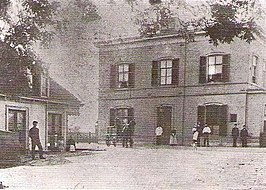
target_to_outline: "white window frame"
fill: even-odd
[[[159,63],[160,71],[159,69],[160,74],[159,72],[160,79],[159,84],[162,85],[171,85],[172,83],[172,79],[173,75],[172,77],[173,67],[173,60],[171,59],[166,59],[159,61]]]
[[[129,72],[130,72],[129,70],[130,64],[124,63],[123,64],[119,64],[118,67],[118,87],[121,88],[128,88],[129,86]]]

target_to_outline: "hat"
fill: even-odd
[[[33,121],[33,125],[35,123],[39,123],[37,121]]]

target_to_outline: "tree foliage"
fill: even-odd
[[[207,36],[209,36],[215,46],[221,43],[231,43],[235,38],[239,38],[249,43],[254,40],[256,35],[260,35],[262,31],[257,21],[265,15],[258,1],[259,0],[215,0],[199,5],[189,5],[181,0],[167,0],[163,2],[157,1],[149,1],[151,5],[143,10],[136,9],[135,7],[136,17],[135,21],[139,27],[139,32],[141,36],[147,36],[162,35],[164,31],[171,28],[174,22],[175,28],[173,32],[177,33],[186,38],[189,36],[188,33],[198,31],[205,31]]]
[[[39,41],[46,46],[53,38],[59,28],[62,29],[62,27],[58,27],[63,25],[68,21],[62,19],[64,11],[61,4],[65,2],[61,0],[0,0],[0,36],[2,42],[8,44],[11,49],[15,49],[21,57],[27,57],[31,60],[36,59],[32,50],[32,47],[35,42]],[[95,5],[89,1],[85,0],[71,0],[72,5],[78,8],[84,22],[89,22],[95,20],[100,19]]]

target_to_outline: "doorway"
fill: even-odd
[[[53,114],[49,113],[48,116],[48,149],[51,150],[57,150],[58,148],[58,141],[62,139],[63,138],[62,123],[62,115],[60,114]]]
[[[161,106],[157,108],[157,125],[162,127],[163,128],[162,143],[163,144],[169,144],[170,137],[171,133],[172,115],[172,106]]]

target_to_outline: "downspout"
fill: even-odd
[[[187,48],[188,40],[189,39],[185,38],[184,51],[185,51],[184,58],[184,65],[183,78],[184,76],[183,83],[183,91],[182,106],[183,109],[182,114],[182,145],[184,145],[184,137],[185,139],[184,135],[185,121],[185,109],[186,93],[186,73],[187,57]]]

